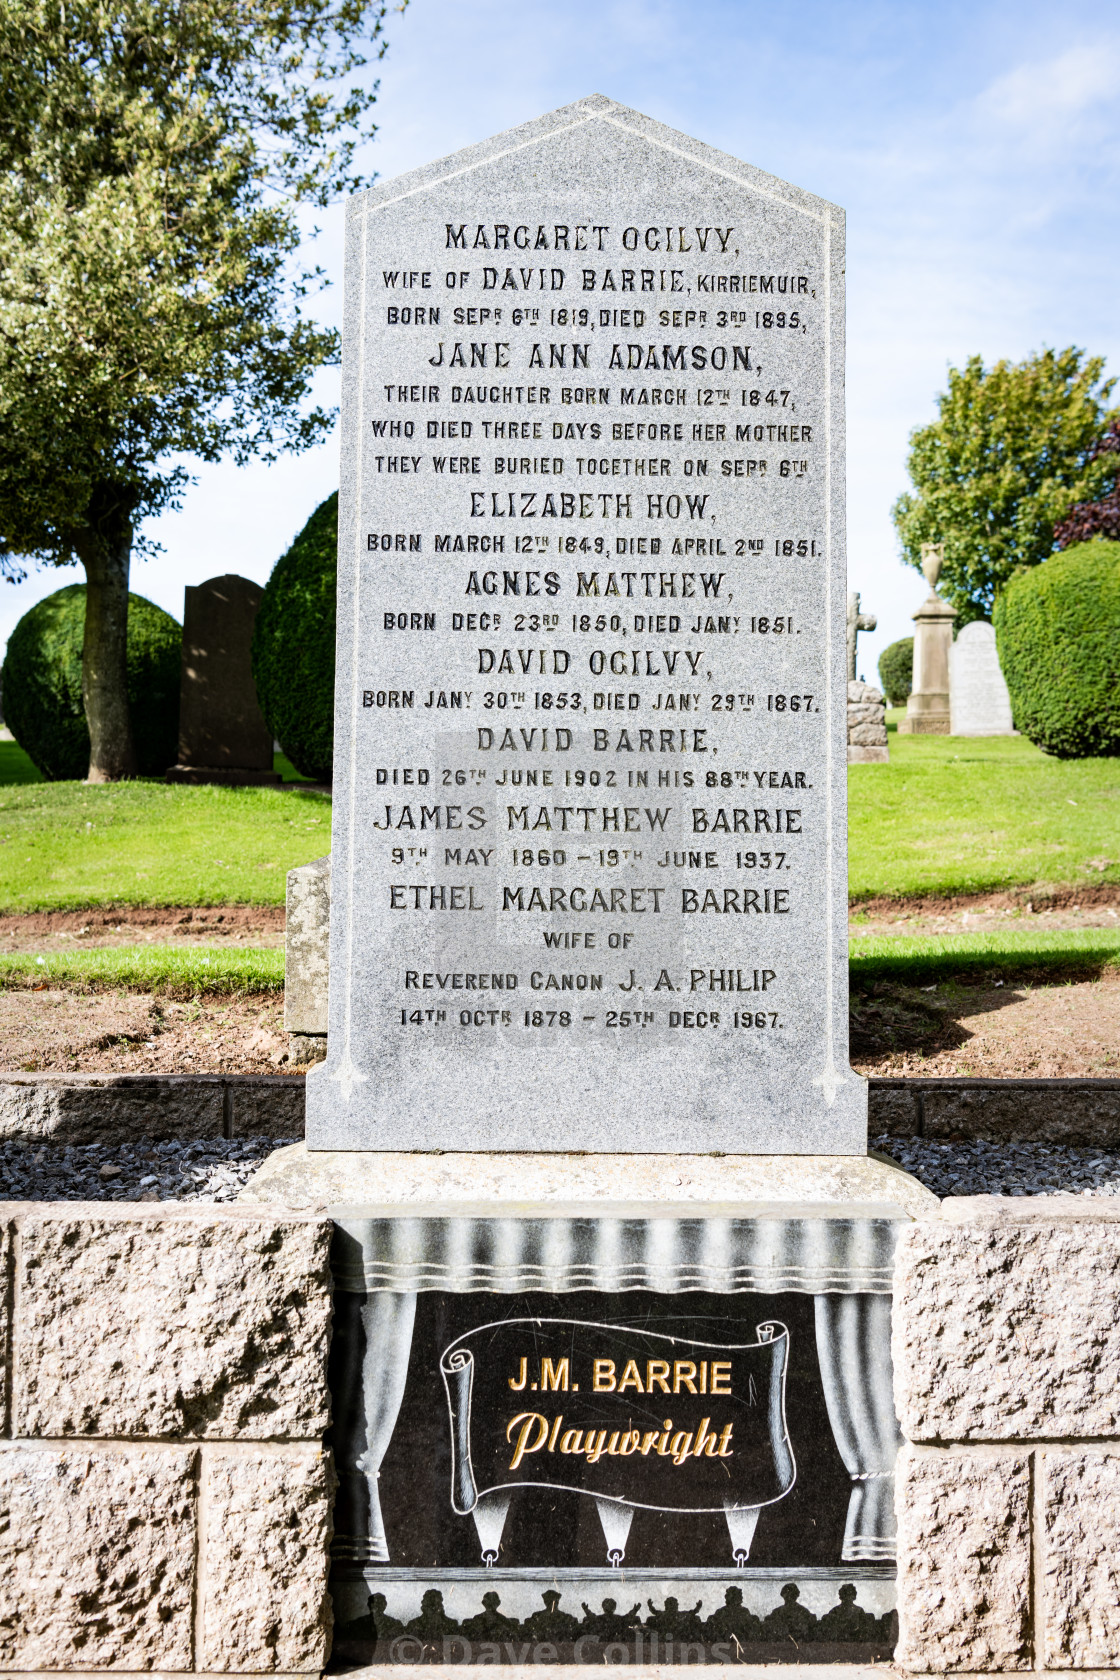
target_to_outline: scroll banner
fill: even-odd
[[[510,1319],[470,1331],[445,1348],[440,1364],[449,1406],[452,1455],[452,1505],[457,1514],[468,1514],[485,1494],[522,1487],[542,1487],[659,1511],[712,1512],[767,1505],[781,1499],[793,1486],[796,1470],[784,1415],[789,1331],[777,1321],[757,1325],[757,1342],[729,1345],[672,1337],[634,1327],[557,1319]]]

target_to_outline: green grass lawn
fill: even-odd
[[[283,902],[286,871],[330,849],[330,796],[256,788],[180,787],[149,780],[91,788],[83,783],[44,783],[14,743],[0,741],[0,912],[136,903],[187,905]],[[1062,762],[1048,758],[1021,738],[903,737],[891,731],[891,764],[850,767],[850,888],[853,898],[984,891],[1016,885],[1120,883],[1120,758]]]
[[[0,987],[57,986],[93,990],[124,989],[179,996],[210,992],[264,992],[284,987],[284,950],[147,944],[104,948],[71,948],[60,952],[0,954]],[[992,969],[1038,980],[1059,976],[1088,978],[1120,962],[1120,930],[1047,931],[1030,929],[926,938],[857,936],[850,941],[852,987],[884,979],[914,984],[953,977],[975,978]]]
[[[137,780],[101,787],[71,782],[0,785],[0,910],[60,909],[134,903],[198,905],[218,903],[282,904],[287,871],[330,850],[330,796],[262,788],[187,787]]]
[[[14,740],[0,739],[0,786],[42,781],[43,777],[32,761]],[[284,782],[310,780],[300,773],[282,753],[274,753],[273,767]]]
[[[890,732],[890,765],[856,765],[849,768],[849,887],[852,898],[981,891],[1037,883],[1079,885],[1120,882],[1120,758],[1061,761],[1047,757],[1022,737],[967,738],[901,735]]]
[[[0,987],[51,986],[96,990],[117,989],[148,991],[169,995],[191,995],[198,992],[258,992],[282,989],[284,981],[284,953],[283,949],[145,946],[73,949],[43,956],[30,953],[0,954]]]

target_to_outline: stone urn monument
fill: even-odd
[[[952,643],[952,626],[957,612],[938,596],[936,588],[943,562],[943,545],[925,544],[922,548],[921,569],[930,589],[929,596],[913,617],[916,627],[914,641],[913,686],[907,704],[906,716],[899,723],[899,733],[923,733],[948,735],[950,731],[949,656]]]

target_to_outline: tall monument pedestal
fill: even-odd
[[[949,735],[951,723],[949,669],[953,622],[957,611],[937,596],[936,587],[942,564],[942,548],[938,545],[925,545],[922,550],[922,570],[930,588],[930,595],[913,617],[915,623],[913,683],[905,717],[898,724],[899,733]]]

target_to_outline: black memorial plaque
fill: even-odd
[[[889,1353],[874,1340],[889,1323],[889,1295],[646,1290],[497,1293],[423,1290],[338,1293],[332,1373],[339,1486],[335,1525],[336,1658],[350,1663],[867,1661],[888,1658],[894,1643],[893,1535],[888,1488],[898,1433],[889,1399]]]

